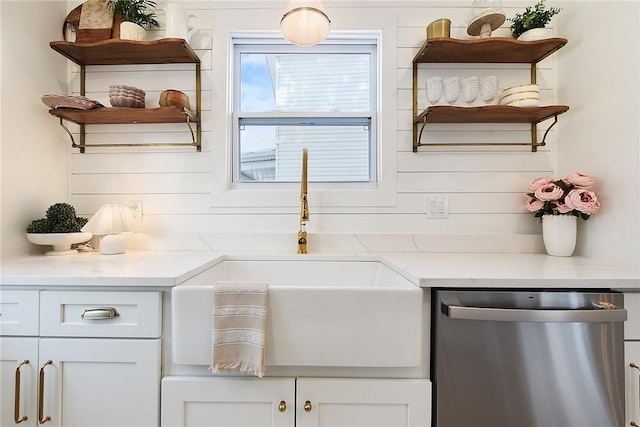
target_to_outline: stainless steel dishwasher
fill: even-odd
[[[626,318],[623,294],[607,290],[584,291],[434,290],[432,321],[432,337],[433,427],[624,427],[624,360],[623,323]]]

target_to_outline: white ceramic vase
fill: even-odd
[[[522,33],[516,40],[523,41],[530,41],[541,40],[547,38],[547,32],[545,28],[533,28]]]
[[[555,256],[562,256],[567,257],[572,255],[576,246],[577,230],[577,217],[570,215],[542,215],[542,221],[543,239],[545,248],[548,255]]]
[[[139,25],[132,22],[125,21],[120,24],[120,39],[126,40],[141,41],[145,40],[146,36],[146,32],[145,28]]]

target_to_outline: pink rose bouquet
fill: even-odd
[[[545,215],[573,215],[586,220],[600,209],[600,204],[594,192],[590,190],[595,181],[592,177],[578,172],[572,172],[562,179],[542,177],[533,179],[528,188],[526,207],[530,212],[534,212],[536,218]]]

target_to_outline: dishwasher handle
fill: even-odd
[[[600,308],[590,309],[540,309],[542,310],[528,309],[498,308],[470,307],[458,305],[453,305],[442,302],[441,309],[443,314],[452,319],[487,321],[520,322],[557,323],[569,323],[573,322],[592,323],[622,322],[627,319],[627,310],[622,308],[604,309]]]

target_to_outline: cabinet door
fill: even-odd
[[[295,383],[293,379],[281,378],[267,378],[255,379],[243,377],[165,377],[162,381],[162,427],[169,427],[294,427],[294,401],[295,391]]]
[[[636,425],[640,427],[640,342],[625,342],[625,358],[626,380],[626,426]]]
[[[26,417],[24,421],[20,422],[19,426],[33,427],[37,426],[37,391],[38,347],[38,338],[15,338],[2,337],[0,341],[0,397],[0,426],[16,426],[14,416],[19,420]],[[19,380],[19,392],[16,388],[16,384]],[[16,408],[16,399],[18,404]]]
[[[143,340],[125,339],[72,339],[44,338],[40,340],[39,357],[39,365],[43,372],[44,386],[43,417],[51,417],[47,425],[51,427],[132,427],[136,426],[155,427],[159,426],[160,378],[160,339]]]
[[[625,324],[625,339],[630,340],[640,340],[640,293],[625,293],[625,307],[628,312],[628,318]]]
[[[348,426],[377,427],[381,426],[392,427],[424,427],[430,425],[431,407],[430,384],[429,380],[357,379],[298,379],[296,397],[296,427],[341,427]]]

